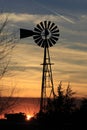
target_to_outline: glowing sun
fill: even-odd
[[[33,116],[34,115],[27,115],[27,120],[30,120]]]

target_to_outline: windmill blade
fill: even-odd
[[[45,28],[47,28],[47,21],[44,21]]]
[[[35,39],[41,38],[41,36],[40,35],[36,35],[32,37]]]
[[[43,22],[40,22],[40,24],[42,28],[43,30],[44,28]]]
[[[59,27],[55,26],[50,30],[53,31],[57,29]]]
[[[21,27],[20,32],[20,38],[24,38],[29,37],[34,35],[34,32],[32,30],[22,29]]]
[[[36,32],[35,30],[34,35],[36,36],[37,35],[41,35],[41,33],[40,32]]]
[[[56,41],[58,40],[58,37],[52,36],[51,38]]]
[[[59,37],[60,34],[56,33],[55,33],[51,35],[54,35],[52,36]]]
[[[50,41],[53,45],[56,44],[56,41],[52,38],[49,39]]]
[[[41,38],[40,41],[39,40],[38,44],[41,48],[43,41]]]
[[[35,39],[35,41],[37,44],[38,45],[41,47],[42,47],[43,39]]]
[[[37,28],[41,31],[43,30],[39,24],[37,24]]]
[[[48,30],[50,28],[51,22],[52,21],[48,21]]]
[[[52,33],[59,33],[59,29],[52,31]]]
[[[51,30],[55,25],[56,24],[52,23],[49,29]]]
[[[41,40],[41,38],[39,36],[36,40],[35,38],[35,42],[38,44]]]
[[[53,46],[53,44],[49,38],[48,41],[49,47]]]
[[[34,30],[35,31],[39,33],[41,33],[41,29],[40,31],[39,29],[35,27]]]

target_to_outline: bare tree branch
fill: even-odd
[[[3,19],[3,14],[2,12],[2,17],[1,17],[0,18],[1,19],[0,22],[0,80],[3,78],[8,71],[8,67],[11,61],[12,51],[14,49],[16,40],[17,40],[15,36],[15,33],[14,32],[10,32],[8,28],[7,29],[8,21],[8,15],[6,15]],[[15,87],[11,89],[10,92],[9,94],[8,92],[8,97],[3,97],[2,94],[3,94],[5,90],[4,91],[1,87],[0,92],[0,114],[1,114],[7,110],[13,107],[17,102],[17,98],[13,98],[13,94],[15,93]],[[0,17],[1,15],[0,13]]]

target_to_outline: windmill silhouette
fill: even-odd
[[[55,97],[54,86],[53,81],[52,70],[51,66],[52,64],[50,58],[49,47],[51,47],[56,44],[56,43],[59,38],[59,30],[56,24],[55,26],[55,23],[52,23],[51,21],[42,21],[44,22],[39,22],[41,23],[37,24],[33,31],[32,30],[22,29],[21,27],[20,32],[20,39],[28,37],[33,36],[33,38],[36,44],[41,47],[44,48],[44,54],[43,61],[42,66],[43,64],[42,80],[41,93],[40,108],[40,112],[44,112],[46,109],[47,99],[49,98],[53,98]]]

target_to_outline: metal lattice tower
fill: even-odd
[[[22,29],[20,29],[20,38],[24,38],[26,37],[33,36],[33,38],[36,44],[41,47],[44,48],[44,55],[43,62],[42,66],[43,64],[42,80],[41,93],[40,108],[40,112],[44,112],[46,108],[47,100],[49,98],[53,98],[55,97],[54,88],[53,80],[52,71],[51,65],[52,65],[50,58],[49,47],[53,47],[51,46],[55,45],[56,42],[59,38],[59,30],[57,26],[53,23],[50,21],[42,21],[44,22],[40,22],[39,25],[38,23],[34,29],[34,31],[30,30]]]
[[[47,98],[54,98],[55,97],[54,88],[53,79],[52,74],[52,70],[51,66],[52,64],[50,60],[49,48],[48,50],[48,48],[44,48],[44,54],[43,65],[42,63],[43,67],[42,80],[41,95],[40,110],[41,111],[45,111],[45,109],[47,102]]]

